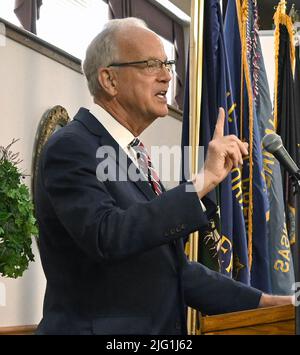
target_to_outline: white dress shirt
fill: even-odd
[[[113,116],[100,106],[96,104],[93,104],[90,109],[90,113],[94,115],[97,119],[104,127],[135,164],[138,168],[138,164],[136,152],[130,145],[130,144],[136,137],[125,127],[118,122]]]
[[[134,138],[137,138],[126,128],[117,121],[113,116],[100,106],[96,104],[92,104],[92,105],[89,111],[99,121],[110,134],[113,138],[131,159],[137,167],[139,167],[136,152],[130,145]],[[201,200],[199,199],[203,211],[207,211],[205,207]]]

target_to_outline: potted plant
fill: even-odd
[[[31,199],[28,187],[22,181],[26,176],[19,170],[18,165],[21,161],[19,158],[19,153],[14,153],[9,149],[17,140],[14,139],[7,147],[0,147],[0,275],[6,277],[15,278],[20,277],[27,268],[30,261],[34,261],[34,256],[32,252],[32,236],[38,233],[36,222],[33,213],[34,208]]]

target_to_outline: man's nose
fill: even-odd
[[[173,72],[169,70],[168,70],[166,66],[162,66],[161,70],[159,74],[159,81],[170,82],[172,79]]]

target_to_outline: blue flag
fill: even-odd
[[[221,185],[221,196],[220,200],[221,210],[221,233],[222,237],[221,248],[222,272],[227,275],[230,270],[232,278],[245,283],[250,284],[247,248],[247,241],[245,221],[243,213],[242,175],[240,168],[234,168],[225,181]],[[231,80],[228,61],[226,52],[224,34],[219,4],[217,4],[217,16],[219,25],[218,58],[217,62],[218,70],[217,77],[219,78],[217,83],[218,93],[218,106],[224,107],[227,118],[224,131],[224,135],[234,135],[238,136],[237,121],[236,101],[231,88]],[[226,246],[229,246],[230,242],[232,247],[230,264],[228,264],[227,250]]]
[[[251,273],[251,285],[265,292],[271,292],[268,246],[268,231],[267,226],[269,218],[269,207],[265,177],[263,170],[263,162],[261,144],[261,139],[253,96],[253,83],[251,73],[251,49],[249,45],[249,35],[251,32],[251,25],[248,18],[243,24],[242,20],[249,9],[249,1],[243,0],[243,13],[240,7],[240,1],[229,1],[227,7],[225,21],[225,41],[231,77],[232,90],[232,94],[235,99],[238,124],[237,123],[239,137],[249,143],[249,157],[245,159],[242,174],[243,206],[244,217],[246,223],[249,265]]]
[[[212,217],[210,221],[210,227],[205,230],[199,231],[198,252],[198,261],[209,268],[215,271],[220,271],[219,250],[219,238],[218,234],[214,232],[216,224],[218,224],[218,215]],[[190,146],[190,138],[189,105],[190,94],[189,93],[189,64],[188,64],[185,87],[183,116],[182,135],[181,145],[182,147],[182,160],[181,181],[184,182],[190,179],[190,170],[189,161],[190,149],[184,149]],[[199,139],[200,145],[204,146],[206,155],[207,146],[211,138],[211,129],[209,120],[205,121],[201,121],[201,126],[199,134]],[[204,88],[204,93],[202,99],[201,115],[203,118],[203,113],[208,118],[208,109],[206,103],[208,98],[207,96],[207,92]],[[217,200],[216,195],[216,191],[212,191],[208,195],[209,198],[216,203]],[[186,253],[189,254],[189,242],[186,240]],[[206,85],[207,79],[203,79],[203,88]],[[203,69],[208,64],[205,60]],[[205,75],[206,70],[203,70],[203,75]]]
[[[280,165],[273,155],[263,149],[263,160],[270,207],[270,216],[268,224],[268,238],[269,248],[270,266],[271,286],[273,294],[286,295],[292,293],[292,286],[295,281],[292,257],[287,229],[283,195],[283,189]],[[275,126],[269,88],[258,30],[258,16],[257,3],[253,0],[250,14],[254,29],[252,39],[255,44],[253,57],[253,78],[255,90],[254,91],[255,102],[260,132],[262,137],[267,134],[275,133]]]
[[[200,139],[200,145],[203,145],[206,151],[213,134],[219,107],[223,107],[226,114],[226,121],[224,131],[225,135],[238,133],[236,114],[236,104],[231,90],[230,77],[224,40],[223,24],[219,1],[214,0],[205,2],[204,29],[204,34],[203,38],[204,44],[202,100],[201,115],[201,122],[199,135]],[[220,185],[218,190],[215,192],[216,200],[220,207],[220,220],[218,245],[220,270],[224,274],[235,279],[243,282],[249,284],[249,273],[247,249],[247,242],[245,221],[243,213],[243,203],[241,173],[241,169],[234,169]],[[187,106],[186,102],[184,114],[183,131],[183,141],[187,141],[186,137],[188,130],[188,115],[186,114]]]
[[[279,294],[291,294],[294,281],[294,274],[293,261],[290,244],[295,237],[295,197],[293,193],[293,188],[288,173],[283,170],[283,180],[280,167],[277,161],[273,158],[274,162],[273,169],[268,165],[269,170],[268,179],[270,182],[269,194],[273,193],[271,208],[273,208],[273,219],[276,218],[277,224],[272,221],[270,233],[270,245],[272,248],[272,255],[270,249],[271,262],[272,284],[273,292]],[[291,58],[293,55],[293,43],[291,43],[293,28],[291,20],[286,14],[282,14],[278,8],[274,17],[277,29],[275,42],[279,47],[275,49],[279,54],[275,82],[277,96],[274,101],[274,117],[271,121],[272,125],[271,129],[281,135],[283,143],[294,160],[298,162],[297,145],[297,132],[298,126],[296,112],[295,110],[297,106],[294,96],[293,65]],[[278,184],[283,184],[283,189],[279,189]],[[287,225],[285,222],[287,216]]]

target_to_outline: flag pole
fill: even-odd
[[[191,169],[191,175],[194,176],[198,173],[198,154],[200,125],[201,105],[202,93],[202,76],[203,54],[203,33],[204,11],[204,0],[191,0],[191,16],[190,39],[190,101],[189,105],[190,109],[190,115],[189,119],[190,125],[190,130],[189,135],[190,139],[189,144],[192,150]],[[199,233],[195,232],[190,235],[189,240],[189,249],[188,253],[190,261],[198,261],[198,243]],[[187,322],[188,334],[193,335],[197,335],[197,311],[189,307],[187,317]]]

